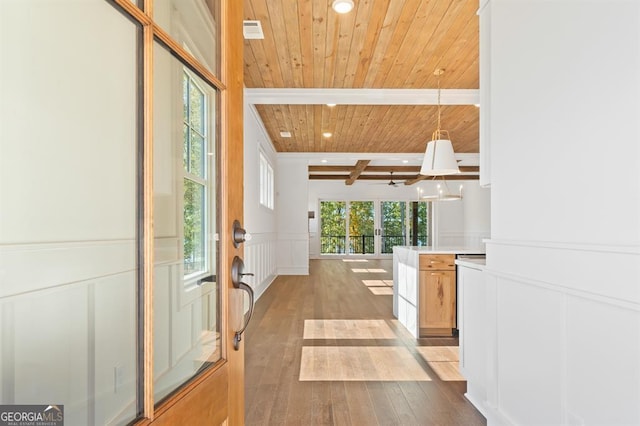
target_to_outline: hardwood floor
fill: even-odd
[[[392,296],[372,293],[371,288],[390,286],[392,278],[392,260],[371,260],[367,262],[345,262],[341,260],[311,260],[309,276],[282,276],[277,278],[256,304],[254,316],[243,339],[245,346],[246,425],[486,425],[486,420],[463,396],[467,386],[456,373],[457,338],[413,339],[392,315]]]

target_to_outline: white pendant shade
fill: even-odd
[[[443,139],[428,141],[422,166],[419,174],[431,176],[439,176],[460,173],[455,156],[452,144],[450,140]]]

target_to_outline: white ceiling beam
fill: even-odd
[[[283,88],[244,88],[244,95],[249,104],[302,104],[306,105],[315,104],[361,105],[438,105],[438,89],[344,89],[322,88],[311,89]],[[480,103],[479,89],[441,89],[441,105],[476,105]]]

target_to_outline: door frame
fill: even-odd
[[[153,20],[153,0],[143,0],[140,7],[130,0],[106,0],[142,26],[142,137],[143,141],[141,218],[140,231],[142,240],[140,269],[141,281],[139,288],[139,317],[142,323],[137,341],[141,347],[138,371],[139,388],[138,399],[139,414],[138,425],[205,424],[239,425],[244,423],[244,349],[242,344],[237,351],[233,349],[234,330],[230,318],[243,314],[234,311],[240,308],[229,303],[232,286],[230,274],[231,262],[234,257],[243,255],[242,247],[235,247],[232,240],[232,228],[234,220],[243,218],[243,45],[242,29],[243,3],[235,0],[220,0],[219,34],[220,38],[220,79],[212,73],[176,41]],[[155,405],[153,387],[153,272],[154,268],[153,187],[153,52],[155,41],[159,41],[207,82],[219,91],[219,152],[218,204],[219,265],[217,279],[220,289],[221,361],[185,384],[159,404]]]

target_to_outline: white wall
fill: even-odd
[[[246,276],[246,282],[253,287],[256,297],[260,296],[275,278],[278,272],[276,251],[278,231],[276,218],[277,214],[275,209],[270,209],[260,204],[260,151],[267,158],[274,170],[276,178],[279,174],[276,153],[265,129],[254,106],[245,103],[244,111],[244,227],[253,237],[245,243],[244,261],[246,271],[254,273],[254,277]],[[279,207],[276,199],[276,209]]]
[[[490,190],[479,186],[477,181],[453,181],[448,183],[449,190],[454,193],[458,193],[460,185],[463,185],[463,202],[457,201],[433,203],[437,227],[437,238],[440,245],[460,245],[464,244],[481,245],[482,239],[490,236]],[[406,186],[401,184],[396,187],[390,187],[383,181],[357,181],[352,185],[348,186],[342,181],[309,180],[308,211],[315,211],[315,218],[309,221],[310,245],[310,254],[312,258],[320,257],[319,218],[319,210],[320,200],[395,200],[416,201],[418,196],[418,188],[425,195],[436,193],[436,183],[425,181],[410,186]]]
[[[489,331],[489,372],[486,404],[490,409],[489,424],[578,424],[621,425],[640,424],[640,156],[640,3],[634,0],[548,1],[490,0],[482,12],[481,20],[490,16],[490,65],[490,135],[492,240],[487,243],[487,286],[493,325]]]
[[[278,156],[276,182],[276,203],[278,236],[277,251],[278,274],[285,275],[308,275],[309,267],[309,249],[308,216],[307,208],[308,204],[308,168],[306,160],[295,158],[291,159]]]

